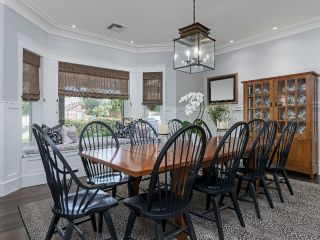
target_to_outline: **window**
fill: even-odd
[[[161,106],[159,105],[150,105],[145,107],[145,116],[147,119],[159,121],[161,120]]]
[[[22,141],[24,144],[29,143],[32,139],[32,132],[31,128],[32,122],[32,102],[36,102],[36,101],[40,100],[40,63],[41,57],[38,55],[23,48],[23,72],[22,95],[22,136]]]
[[[22,138],[23,144],[26,144],[30,142],[32,138],[31,124],[32,122],[32,104],[33,103],[24,101],[22,104]]]
[[[122,121],[123,111],[123,100],[117,99],[100,99],[80,97],[68,97],[60,96],[59,107],[59,114],[60,124],[63,124],[67,126],[71,126],[72,125],[76,126],[78,132],[80,133],[84,126],[89,122],[95,120],[99,120],[107,123],[114,126],[116,121]]]
[[[161,119],[161,106],[163,102],[162,98],[163,92],[163,73],[161,72],[144,72],[143,75],[143,103],[141,104],[145,105],[145,117],[149,120],[153,120],[159,122]]]

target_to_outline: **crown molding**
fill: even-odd
[[[67,27],[58,23],[44,12],[36,6],[29,0],[0,0],[0,4],[1,2],[42,29],[52,35],[63,37],[107,47],[113,48],[130,52],[137,53],[165,52],[173,52],[173,43],[157,44],[134,44],[100,35],[77,29],[74,29],[70,27]]]
[[[131,44],[131,43],[84,31],[65,26],[58,23],[35,5],[29,0],[0,0],[0,4],[4,4],[26,18],[33,23],[52,35],[63,37],[107,47],[135,53],[144,53],[167,52],[173,52],[173,43],[153,44]],[[320,27],[320,16],[315,18],[288,26],[277,30],[238,40],[235,43],[222,45],[216,48],[216,53],[217,55],[237,50],[259,44],[286,37],[292,35],[315,29]]]
[[[250,37],[242,39],[231,44],[227,44],[217,47],[216,55],[217,53],[217,55],[237,50],[251,46],[256,45],[283,38],[300,33],[312,30],[318,28],[320,28],[320,16],[299,23],[293,24],[275,31],[269,31],[269,32]]]

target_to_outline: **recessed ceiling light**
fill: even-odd
[[[233,43],[234,43],[234,40],[231,40],[228,42]]]
[[[271,29],[273,30],[277,30],[279,28],[276,26]]]
[[[72,25],[72,28],[76,28],[76,25]]]
[[[131,44],[135,44],[134,43],[133,39],[132,41],[130,41]]]

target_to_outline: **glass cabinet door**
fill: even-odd
[[[278,80],[276,88],[275,105],[275,118],[278,122],[280,127],[279,132],[282,132],[283,128],[287,125],[288,122],[294,121],[298,121],[298,127],[297,132],[302,135],[306,132],[306,113],[307,115],[306,108],[306,78],[297,78],[299,79]]]
[[[248,121],[252,120],[253,119],[262,119],[266,121],[270,120],[271,118],[271,109],[272,105],[271,100],[271,86],[270,81],[257,81],[259,82],[254,82],[247,85],[246,89],[247,93],[247,100],[246,98],[247,104],[247,111]]]

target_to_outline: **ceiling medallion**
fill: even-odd
[[[191,74],[200,72],[214,70],[215,66],[215,39],[209,37],[210,29],[199,23],[195,21],[195,0],[193,0],[193,24],[187,26],[180,29],[179,30],[180,37],[178,39],[174,39],[174,62],[173,66],[174,70],[177,70],[189,73]]]

